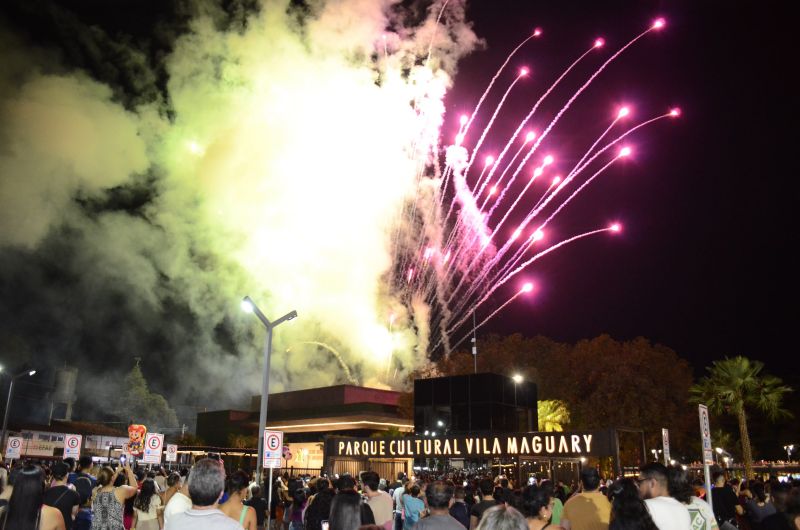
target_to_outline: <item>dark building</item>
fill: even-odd
[[[432,433],[451,434],[485,432],[530,432],[538,430],[537,387],[533,382],[521,381],[516,383],[513,378],[493,373],[479,373],[466,375],[414,380],[414,425],[416,434]]]

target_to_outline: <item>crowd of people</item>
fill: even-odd
[[[655,462],[641,467],[638,477],[603,481],[596,469],[588,467],[580,471],[580,483],[572,486],[546,480],[517,487],[506,477],[465,476],[461,474],[424,475],[410,478],[401,472],[391,483],[371,470],[354,476],[292,478],[287,475],[276,477],[271,495],[243,469],[227,473],[220,459],[206,458],[179,472],[131,467],[126,463],[110,466],[94,466],[87,456],[76,462],[69,460],[48,464],[18,463],[10,469],[0,468],[0,530],[207,530],[353,530],[733,530],[800,530],[800,483],[726,480],[724,473],[716,473],[712,493],[713,508],[703,499],[708,495],[700,481],[690,481],[686,471],[678,466],[667,467]]]

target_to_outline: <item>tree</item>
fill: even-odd
[[[559,400],[541,400],[537,402],[538,416],[538,430],[546,432],[562,432],[570,420],[570,414],[565,403]]]
[[[137,363],[123,380],[122,391],[117,397],[115,411],[120,418],[148,426],[148,430],[170,428],[176,428],[178,424],[177,415],[162,395],[150,391],[137,360]]]
[[[763,413],[773,421],[790,413],[782,407],[784,396],[792,391],[791,387],[784,385],[780,378],[762,372],[764,367],[762,362],[749,359],[741,356],[714,362],[712,366],[707,368],[709,375],[703,378],[691,388],[692,400],[697,403],[703,403],[708,406],[709,410],[717,414],[730,414],[736,417],[739,428],[743,460],[745,468],[745,476],[749,479],[753,477],[752,462],[752,451],[747,423],[747,409],[754,409]]]

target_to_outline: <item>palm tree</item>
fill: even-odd
[[[558,400],[543,400],[538,402],[537,406],[538,418],[538,427],[539,431],[548,432],[562,432],[565,425],[569,423],[570,419],[570,414],[565,402]]]
[[[784,385],[781,379],[762,372],[764,366],[762,362],[749,359],[741,356],[714,362],[712,366],[707,368],[709,375],[703,378],[691,388],[692,401],[706,404],[712,412],[719,414],[725,413],[734,415],[738,421],[745,473],[748,479],[753,477],[752,464],[752,454],[747,424],[747,409],[754,409],[763,412],[771,420],[790,415],[781,405],[785,394],[792,392],[792,388]]]

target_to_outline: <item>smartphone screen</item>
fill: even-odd
[[[329,528],[329,523],[327,520],[323,520],[322,522],[321,520],[321,530],[328,530]]]

